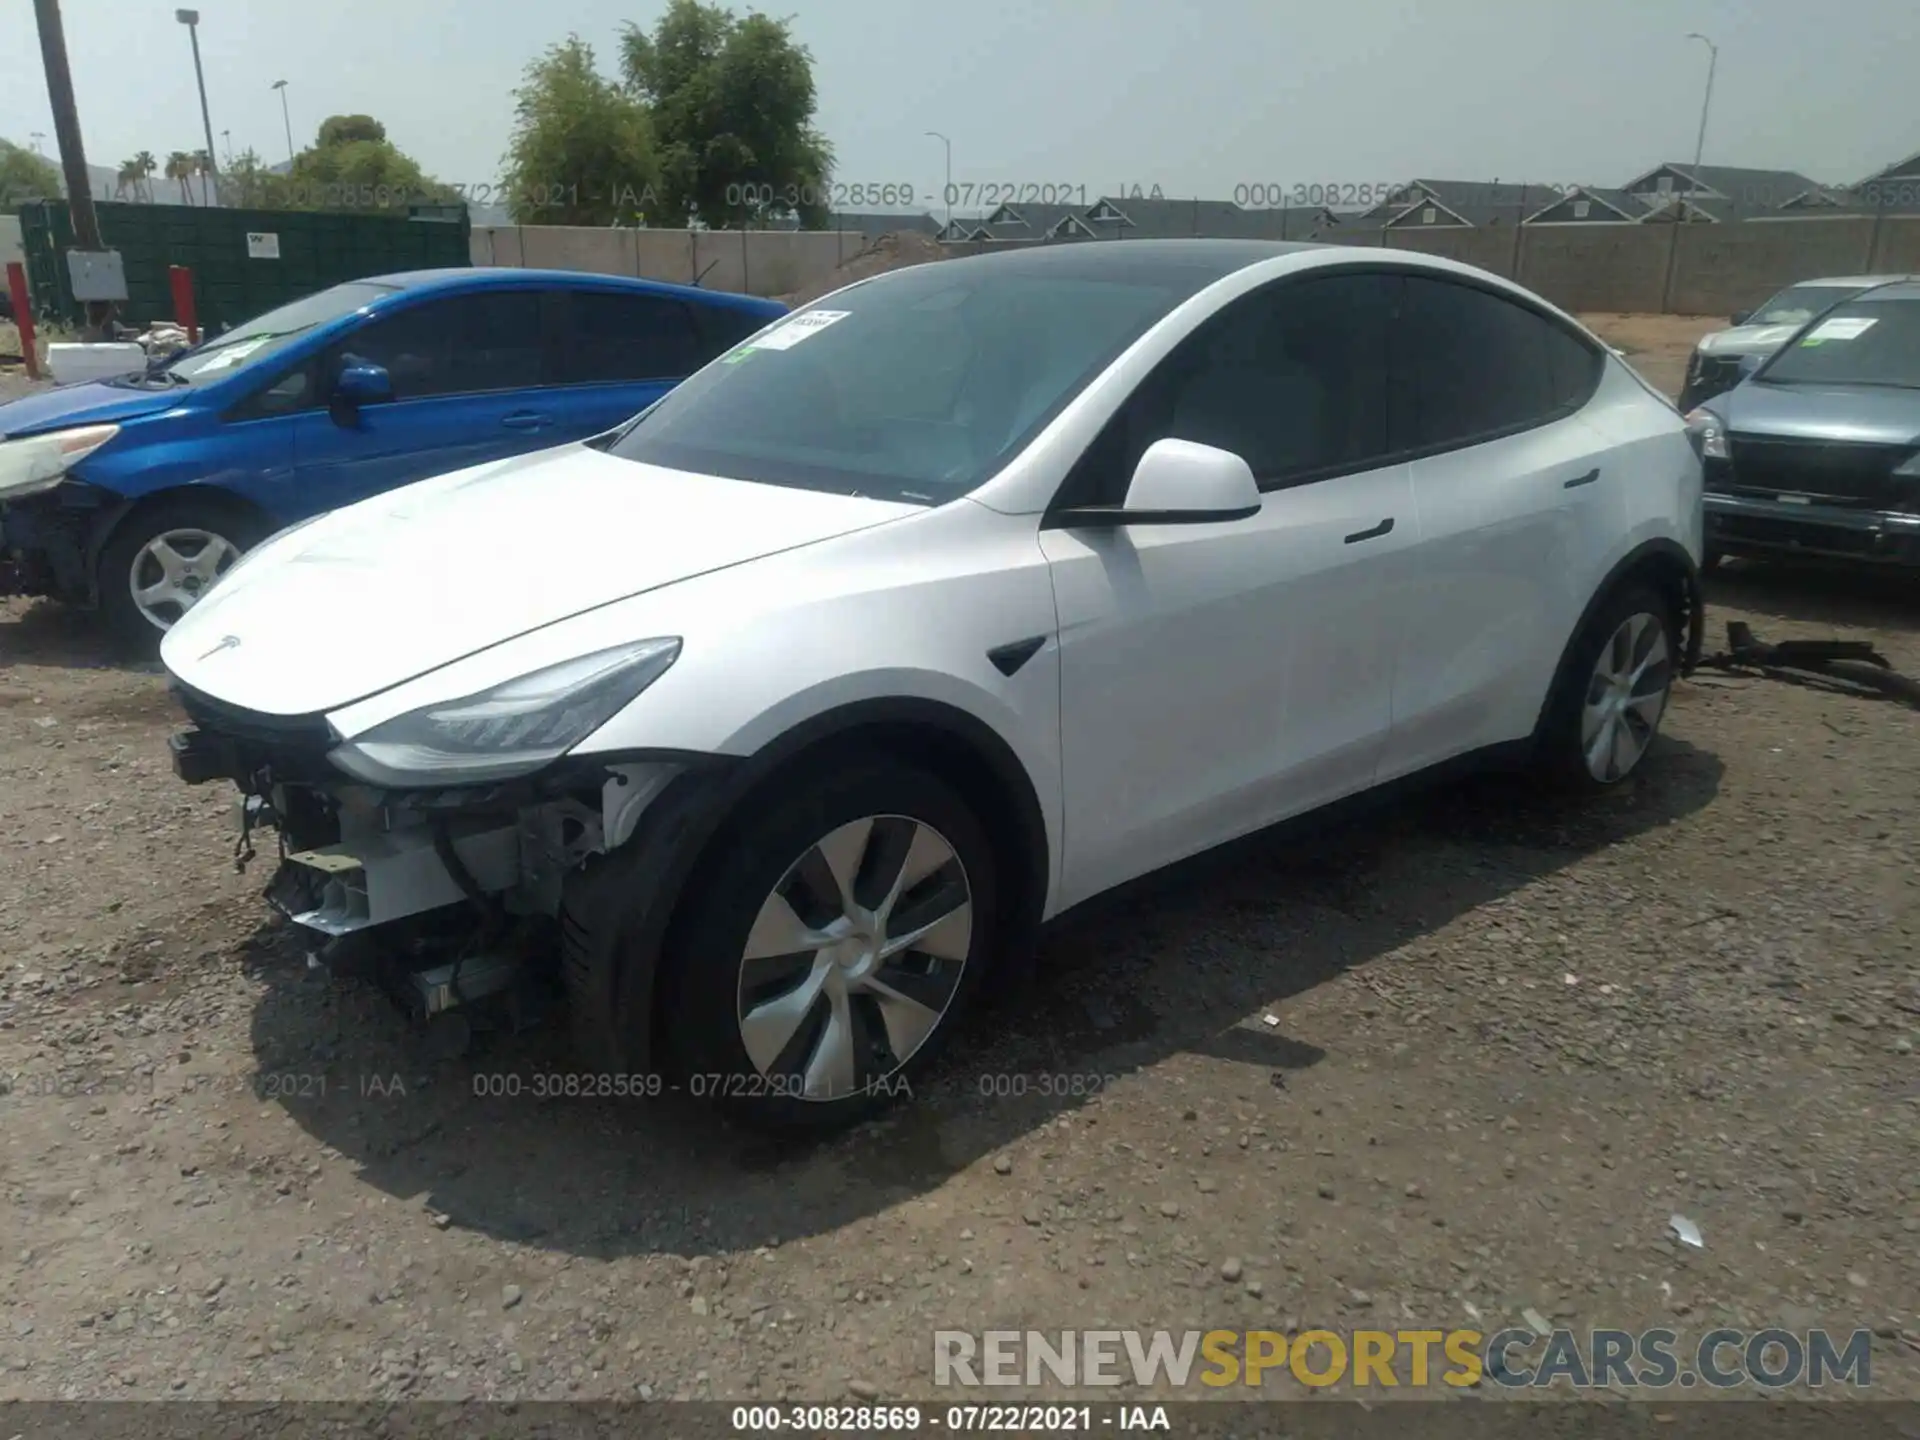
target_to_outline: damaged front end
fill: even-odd
[[[235,866],[243,870],[256,856],[256,836],[272,831],[278,867],[266,890],[270,903],[314,940],[309,963],[381,982],[415,1020],[464,1045],[474,1023],[522,1025],[536,1019],[556,985],[557,927],[568,876],[631,836],[643,811],[687,768],[685,763],[561,758],[530,777],[433,789],[381,787],[349,776],[332,759],[340,740],[323,716],[281,717],[236,709],[175,681],[174,694],[193,724],[169,741],[175,774],[190,785],[229,780],[238,788]]]

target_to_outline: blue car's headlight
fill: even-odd
[[[113,423],[72,428],[0,442],[0,500],[14,500],[52,489],[61,483],[72,466],[114,438],[121,428]]]
[[[328,758],[343,771],[367,783],[386,788],[424,788],[495,781],[529,773],[559,757],[595,731],[674,664],[682,648],[679,637],[647,639],[570,660],[464,698],[435,703],[394,718],[335,748]]]

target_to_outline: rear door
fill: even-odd
[[[695,306],[680,298],[616,289],[573,288],[549,291],[544,298],[553,388],[543,405],[553,415],[553,438],[558,441],[581,439],[613,427],[648,406],[710,358]]]
[[[1579,413],[1599,383],[1605,360],[1598,348],[1554,317],[1466,281],[1409,273],[1404,283],[1392,344],[1394,450],[1411,456],[1413,490],[1422,532],[1417,598],[1398,633],[1393,732],[1382,759],[1380,779],[1406,774],[1451,756],[1529,734],[1565,644],[1595,582],[1595,558],[1617,539],[1625,522],[1622,486],[1630,480],[1614,462],[1609,443]]]
[[[325,351],[317,366],[314,404],[299,414],[294,437],[295,487],[302,510],[310,513],[338,507],[425,477],[553,444],[560,424],[548,392],[542,390],[547,367],[539,291],[492,289],[428,300],[370,321]],[[381,365],[393,380],[394,400],[345,410],[330,404],[333,380],[353,360]]]

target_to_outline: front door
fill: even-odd
[[[1362,271],[1286,281],[1232,303],[1165,360],[1118,413],[1067,481],[1060,504],[1118,503],[1139,454],[1167,435],[1218,446],[1247,458],[1266,495],[1258,517],[1220,524],[1087,530],[1043,528],[1042,547],[1052,565],[1059,617],[1066,848],[1061,901],[1067,905],[1157,867],[1370,785],[1389,730],[1396,633],[1413,579],[1419,529],[1406,465],[1385,463],[1385,326],[1391,278]]]
[[[298,415],[294,436],[295,492],[302,514],[336,508],[426,477],[557,443],[557,418],[543,385],[545,360],[538,291],[491,290],[427,301],[373,321],[335,344],[319,361],[319,403]],[[333,377],[355,358],[385,367],[393,383],[394,399],[346,409],[328,403]]]

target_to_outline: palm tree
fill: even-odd
[[[131,158],[122,162],[117,171],[114,195],[116,199],[120,199],[131,185],[135,190],[137,199],[140,174],[137,161]]]
[[[191,189],[187,182],[194,173],[195,162],[193,155],[183,151],[174,151],[168,156],[163,173],[166,178],[177,183],[187,204],[194,203]]]
[[[148,203],[152,203],[153,199],[151,180],[157,169],[157,163],[152,152],[142,149],[133,159],[132,164],[137,168],[140,184],[145,188],[145,197]]]
[[[209,152],[203,149],[193,153],[192,160],[194,172],[201,178],[203,203],[211,205],[216,201],[210,184],[213,171],[213,163]]]

